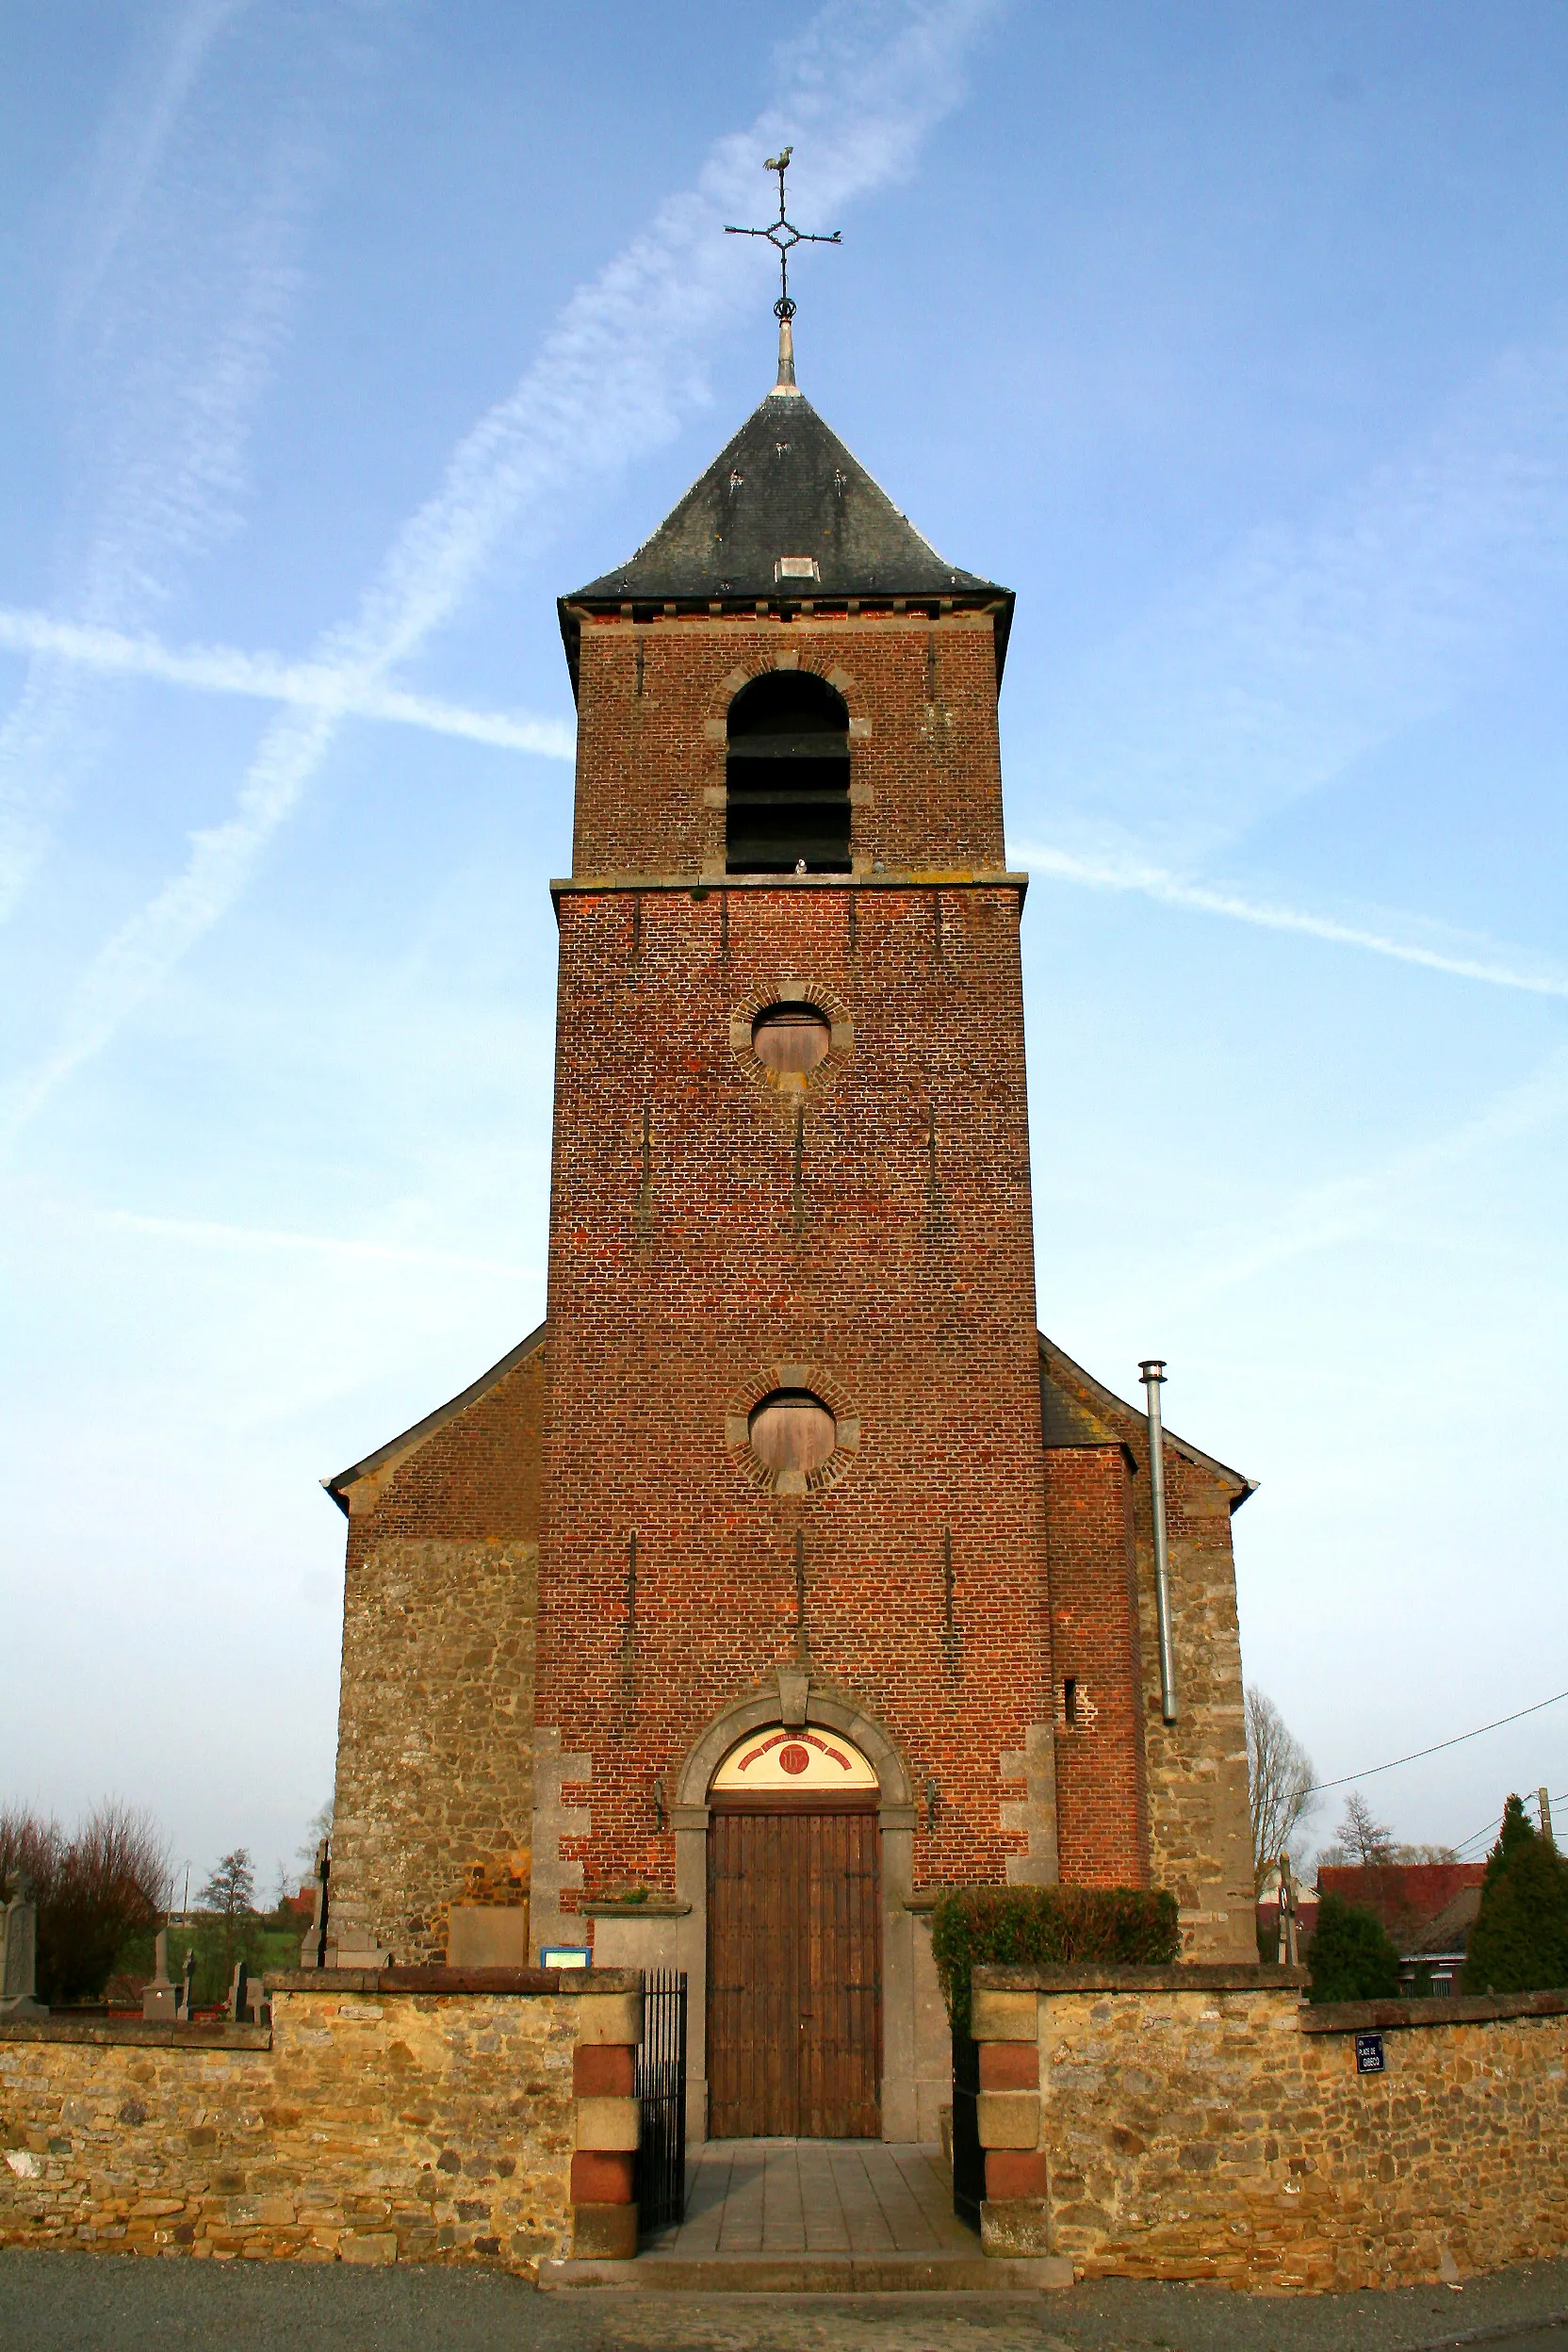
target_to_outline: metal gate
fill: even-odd
[[[955,2031],[952,2035],[953,2067],[952,2133],[954,2212],[977,2231],[981,2225],[981,2204],[985,2197],[985,2160],[977,2127],[977,2100],[979,2093],[978,2045],[972,2037]]]
[[[685,2118],[687,2043],[687,1973],[655,1969],[643,1972],[643,2034],[636,2051],[634,2084],[641,2110],[641,2134],[636,2164],[640,2231],[645,2233],[681,2223],[685,2214]]]

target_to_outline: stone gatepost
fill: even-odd
[[[985,2254],[1006,2258],[1038,2258],[1051,2254],[1047,2160],[1040,2148],[1039,2042],[1038,1998],[1033,1990],[996,1990],[974,1985],[972,2030],[978,2052],[977,2132],[985,2166],[984,2198],[981,2207],[981,2236]]]
[[[635,2173],[640,2135],[640,2107],[634,2092],[635,2050],[642,2037],[643,1994],[638,1990],[585,1992],[578,2000],[573,2081],[576,2108],[575,2145],[570,2176],[575,2260],[631,2260],[638,2252],[638,2212]]]

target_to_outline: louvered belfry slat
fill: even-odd
[[[710,1828],[708,2017],[709,2129],[711,2136],[878,2137],[881,1975],[878,1827],[874,1810],[714,1810]]]

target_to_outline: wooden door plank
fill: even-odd
[[[710,1821],[709,1872],[709,2041],[710,2130],[717,2137],[876,2138],[879,2134],[881,1910],[879,1837],[874,1814],[792,1811],[715,1813]]]

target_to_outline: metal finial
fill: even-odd
[[[799,242],[841,242],[841,231],[825,234],[800,232],[786,218],[785,175],[792,155],[792,146],[784,146],[776,157],[766,159],[764,168],[779,175],[779,210],[777,220],[762,229],[727,225],[726,233],[762,237],[773,244],[779,256],[782,290],[773,308],[779,322],[779,351],[777,392],[795,392],[792,321],[797,308],[788,289],[788,256]]]

